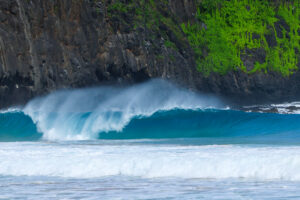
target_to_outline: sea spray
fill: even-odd
[[[115,87],[100,87],[88,89],[59,91],[46,96],[35,99],[28,103],[24,109],[24,113],[30,116],[37,125],[39,131],[43,133],[43,138],[53,140],[60,139],[96,139],[99,133],[114,131],[120,132],[133,118],[148,117],[159,111],[165,111],[177,109],[188,110],[204,109],[213,108],[220,108],[224,107],[218,99],[206,95],[202,95],[183,89],[177,87],[168,82],[161,80],[154,80],[141,84],[125,88]]]
[[[236,143],[280,143],[296,144],[300,135],[300,115],[294,114],[285,114],[246,112],[228,109],[216,98],[207,95],[199,94],[177,87],[165,81],[159,80],[153,80],[146,83],[128,87],[114,87],[110,86],[72,90],[63,90],[32,100],[23,108],[16,108],[0,111],[0,141],[49,140],[86,140],[109,139],[134,139],[191,138],[202,138],[203,144],[209,139],[211,144],[217,138],[229,138]],[[285,105],[297,105],[293,103],[276,106],[281,108]],[[220,143],[227,143],[223,139]]]

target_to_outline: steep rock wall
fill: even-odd
[[[150,39],[151,31],[142,29],[137,31],[124,30],[123,25],[116,25],[118,21],[107,16],[107,1],[70,0],[55,0],[51,1],[37,0],[0,0],[0,7],[0,107],[23,103],[34,96],[43,94],[60,88],[75,87],[82,87],[94,85],[109,81],[116,82],[137,82],[156,77],[161,77],[182,82],[189,82],[186,78],[190,77],[195,73],[191,49],[186,49],[181,53],[171,48],[166,48],[162,40],[156,39]]]
[[[155,29],[147,26],[146,18],[144,24],[139,24],[135,27],[134,13],[127,12],[116,15],[111,14],[109,10],[114,1],[106,0],[0,0],[0,108],[23,103],[36,96],[45,94],[58,89],[92,86],[102,84],[107,82],[132,83],[144,81],[150,78],[160,77],[174,81],[189,88],[230,98],[236,102],[251,103],[297,99],[300,93],[300,76],[298,72],[288,77],[283,77],[279,74],[273,73],[266,74],[258,73],[249,75],[239,71],[231,72],[225,75],[221,75],[212,73],[209,77],[204,77],[196,68],[194,53],[185,37],[177,36],[184,35],[180,27],[180,23],[194,20],[196,9],[194,0],[170,0],[160,5],[160,0],[156,5],[157,11],[167,21],[159,22]],[[177,24],[177,28],[169,24]]]

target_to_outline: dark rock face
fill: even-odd
[[[23,103],[34,96],[44,94],[60,88],[73,87],[82,87],[100,84],[104,82],[139,82],[155,77],[160,77],[176,80],[180,82],[186,82],[186,78],[195,72],[191,50],[187,49],[185,55],[164,46],[162,41],[148,41],[146,30],[136,31],[113,30],[115,20],[107,18],[107,10],[106,1],[70,0],[57,0],[53,1],[35,0],[0,0],[0,103],[0,107]]]
[[[294,74],[289,77],[284,77],[280,74],[274,72],[270,72],[267,74],[263,73],[259,73],[248,75],[242,72],[236,71],[223,76],[217,74],[213,74],[209,77],[203,80],[202,83],[198,89],[199,90],[213,93],[226,98],[230,100],[230,102],[240,105],[258,104],[271,103],[278,103],[288,101],[299,101],[300,97],[300,73],[298,72]]]
[[[247,75],[241,72],[233,72],[223,76],[215,74],[205,77],[196,70],[193,52],[188,44],[182,46],[178,41],[177,49],[170,48],[165,45],[163,39],[157,38],[151,39],[151,31],[143,28],[134,31],[127,27],[119,24],[113,18],[109,18],[107,14],[107,1],[102,0],[55,0],[51,1],[39,0],[0,0],[0,108],[24,103],[35,96],[42,95],[61,88],[94,86],[108,82],[135,83],[158,77],[168,79],[193,89],[232,98],[233,101],[251,103],[270,101],[293,100],[299,97],[300,91],[300,74],[296,73],[287,79],[278,74],[272,73],[267,74],[261,73]],[[170,12],[178,22],[178,27],[181,22],[192,21],[195,10],[194,1],[182,0],[169,0]],[[245,58],[247,62],[255,62],[251,59]]]

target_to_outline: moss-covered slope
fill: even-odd
[[[259,71],[267,73],[270,70],[279,72],[284,76],[288,76],[298,69],[300,46],[300,5],[299,0],[291,1],[280,1],[244,0],[202,0],[197,2],[197,7],[196,22],[192,23],[182,24],[182,28],[186,34],[190,43],[194,50],[198,69],[206,75],[212,72],[225,74],[232,70],[241,70],[246,73],[253,73]]]

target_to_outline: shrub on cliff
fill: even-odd
[[[283,76],[288,76],[298,69],[300,46],[300,35],[299,37],[300,28],[299,17],[300,9],[298,0],[281,2],[276,1],[242,0],[233,0],[229,1],[225,0],[203,0],[198,2],[197,6],[198,10],[196,15],[197,21],[192,24],[182,24],[182,29],[186,34],[191,46],[194,50],[198,69],[206,75],[212,72],[224,74],[231,70],[241,70],[248,73],[253,73],[257,71],[262,71],[266,72],[270,70],[280,72]],[[252,60],[257,60],[250,66],[246,66],[245,62],[242,58],[251,51]],[[263,59],[257,59],[258,56],[263,56]]]

